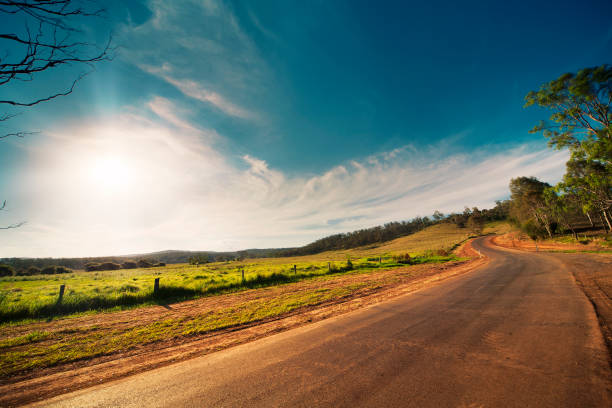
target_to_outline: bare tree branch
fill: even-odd
[[[101,47],[86,40],[79,25],[83,23],[82,17],[93,18],[101,17],[105,10],[91,7],[96,3],[86,0],[0,0],[0,14],[9,14],[11,19],[22,18],[24,24],[21,32],[0,32],[0,86],[4,86],[31,81],[41,73],[54,70],[61,67],[86,65],[90,69],[79,74],[68,89],[48,93],[47,95],[36,97],[29,101],[20,101],[10,98],[0,100],[1,105],[20,107],[29,107],[71,94],[78,82],[94,70],[94,64],[101,61],[113,59],[112,37],[109,33],[107,42]],[[12,131],[0,135],[0,139],[30,135],[38,132]],[[0,113],[0,123],[6,122],[20,113]],[[22,226],[25,221],[4,226],[0,226],[0,230],[12,229]],[[0,211],[7,209],[5,200],[0,207]]]

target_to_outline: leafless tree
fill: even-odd
[[[80,66],[84,68],[67,87],[25,100],[1,98],[0,103],[8,109],[15,107],[27,108],[72,93],[77,83],[92,71],[95,63],[113,58],[112,37],[110,33],[105,42],[101,45],[88,41],[80,26],[91,19],[103,16],[104,11],[91,0],[0,0],[0,17],[16,25],[6,24],[0,28],[0,86],[9,87],[34,80],[39,74],[71,66]],[[0,134],[0,139],[25,136],[36,132],[24,131],[5,131]],[[15,117],[17,112],[0,113],[0,125]],[[0,229],[14,228],[22,224],[14,224]],[[4,201],[0,210],[7,208]],[[9,94],[2,91],[3,96]]]
[[[17,228],[26,223],[24,222],[18,222],[20,223],[11,224],[7,226],[0,226],[0,229],[8,229]],[[4,201],[0,207],[0,211],[4,211],[6,208],[6,201]]]

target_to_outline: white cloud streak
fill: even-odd
[[[538,150],[525,146],[494,154],[476,152],[472,155],[438,155],[405,147],[338,165],[321,174],[301,177],[288,176],[270,166],[266,161],[250,156],[226,157],[214,148],[215,133],[190,125],[169,100],[157,97],[147,105],[158,117],[151,119],[146,112],[125,114],[97,122],[80,122],[58,128],[28,150],[24,167],[16,172],[15,184],[7,191],[16,205],[11,217],[28,221],[26,226],[0,234],[0,256],[77,256],[122,254],[167,249],[229,250],[256,247],[275,247],[300,245],[329,234],[430,214],[436,209],[445,212],[463,209],[463,205],[489,207],[508,194],[508,183],[511,178],[524,175],[554,182],[562,175],[567,154],[546,149]]]
[[[122,26],[121,35],[126,46],[123,57],[143,70],[160,78],[172,85],[184,95],[213,107],[225,115],[243,119],[256,119],[258,115],[241,105],[256,103],[259,90],[264,81],[266,66],[253,42],[241,28],[231,8],[221,2],[188,0],[179,2],[171,2],[160,0],[151,0],[148,5],[153,14],[152,18],[139,26],[129,25]]]

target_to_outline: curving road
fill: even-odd
[[[612,406],[612,377],[608,357],[592,306],[573,280],[571,272],[559,256],[520,252],[493,247],[485,237],[474,241],[474,247],[491,258],[489,264],[475,271],[440,284],[381,304],[233,348],[96,387],[65,395],[37,404],[62,407],[116,406],[137,407],[270,407],[274,406],[307,407],[325,406],[330,407],[599,407]]]

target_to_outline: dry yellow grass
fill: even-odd
[[[264,261],[267,263],[294,263],[313,262],[336,261],[346,261],[347,258],[356,259],[371,257],[375,257],[402,253],[408,253],[414,256],[429,250],[445,249],[447,250],[467,239],[472,234],[468,228],[459,228],[454,224],[441,223],[427,228],[419,232],[384,243],[369,245],[357,248],[343,250],[329,251],[313,255],[302,256],[287,258],[269,258]],[[491,231],[495,228],[487,228]]]

